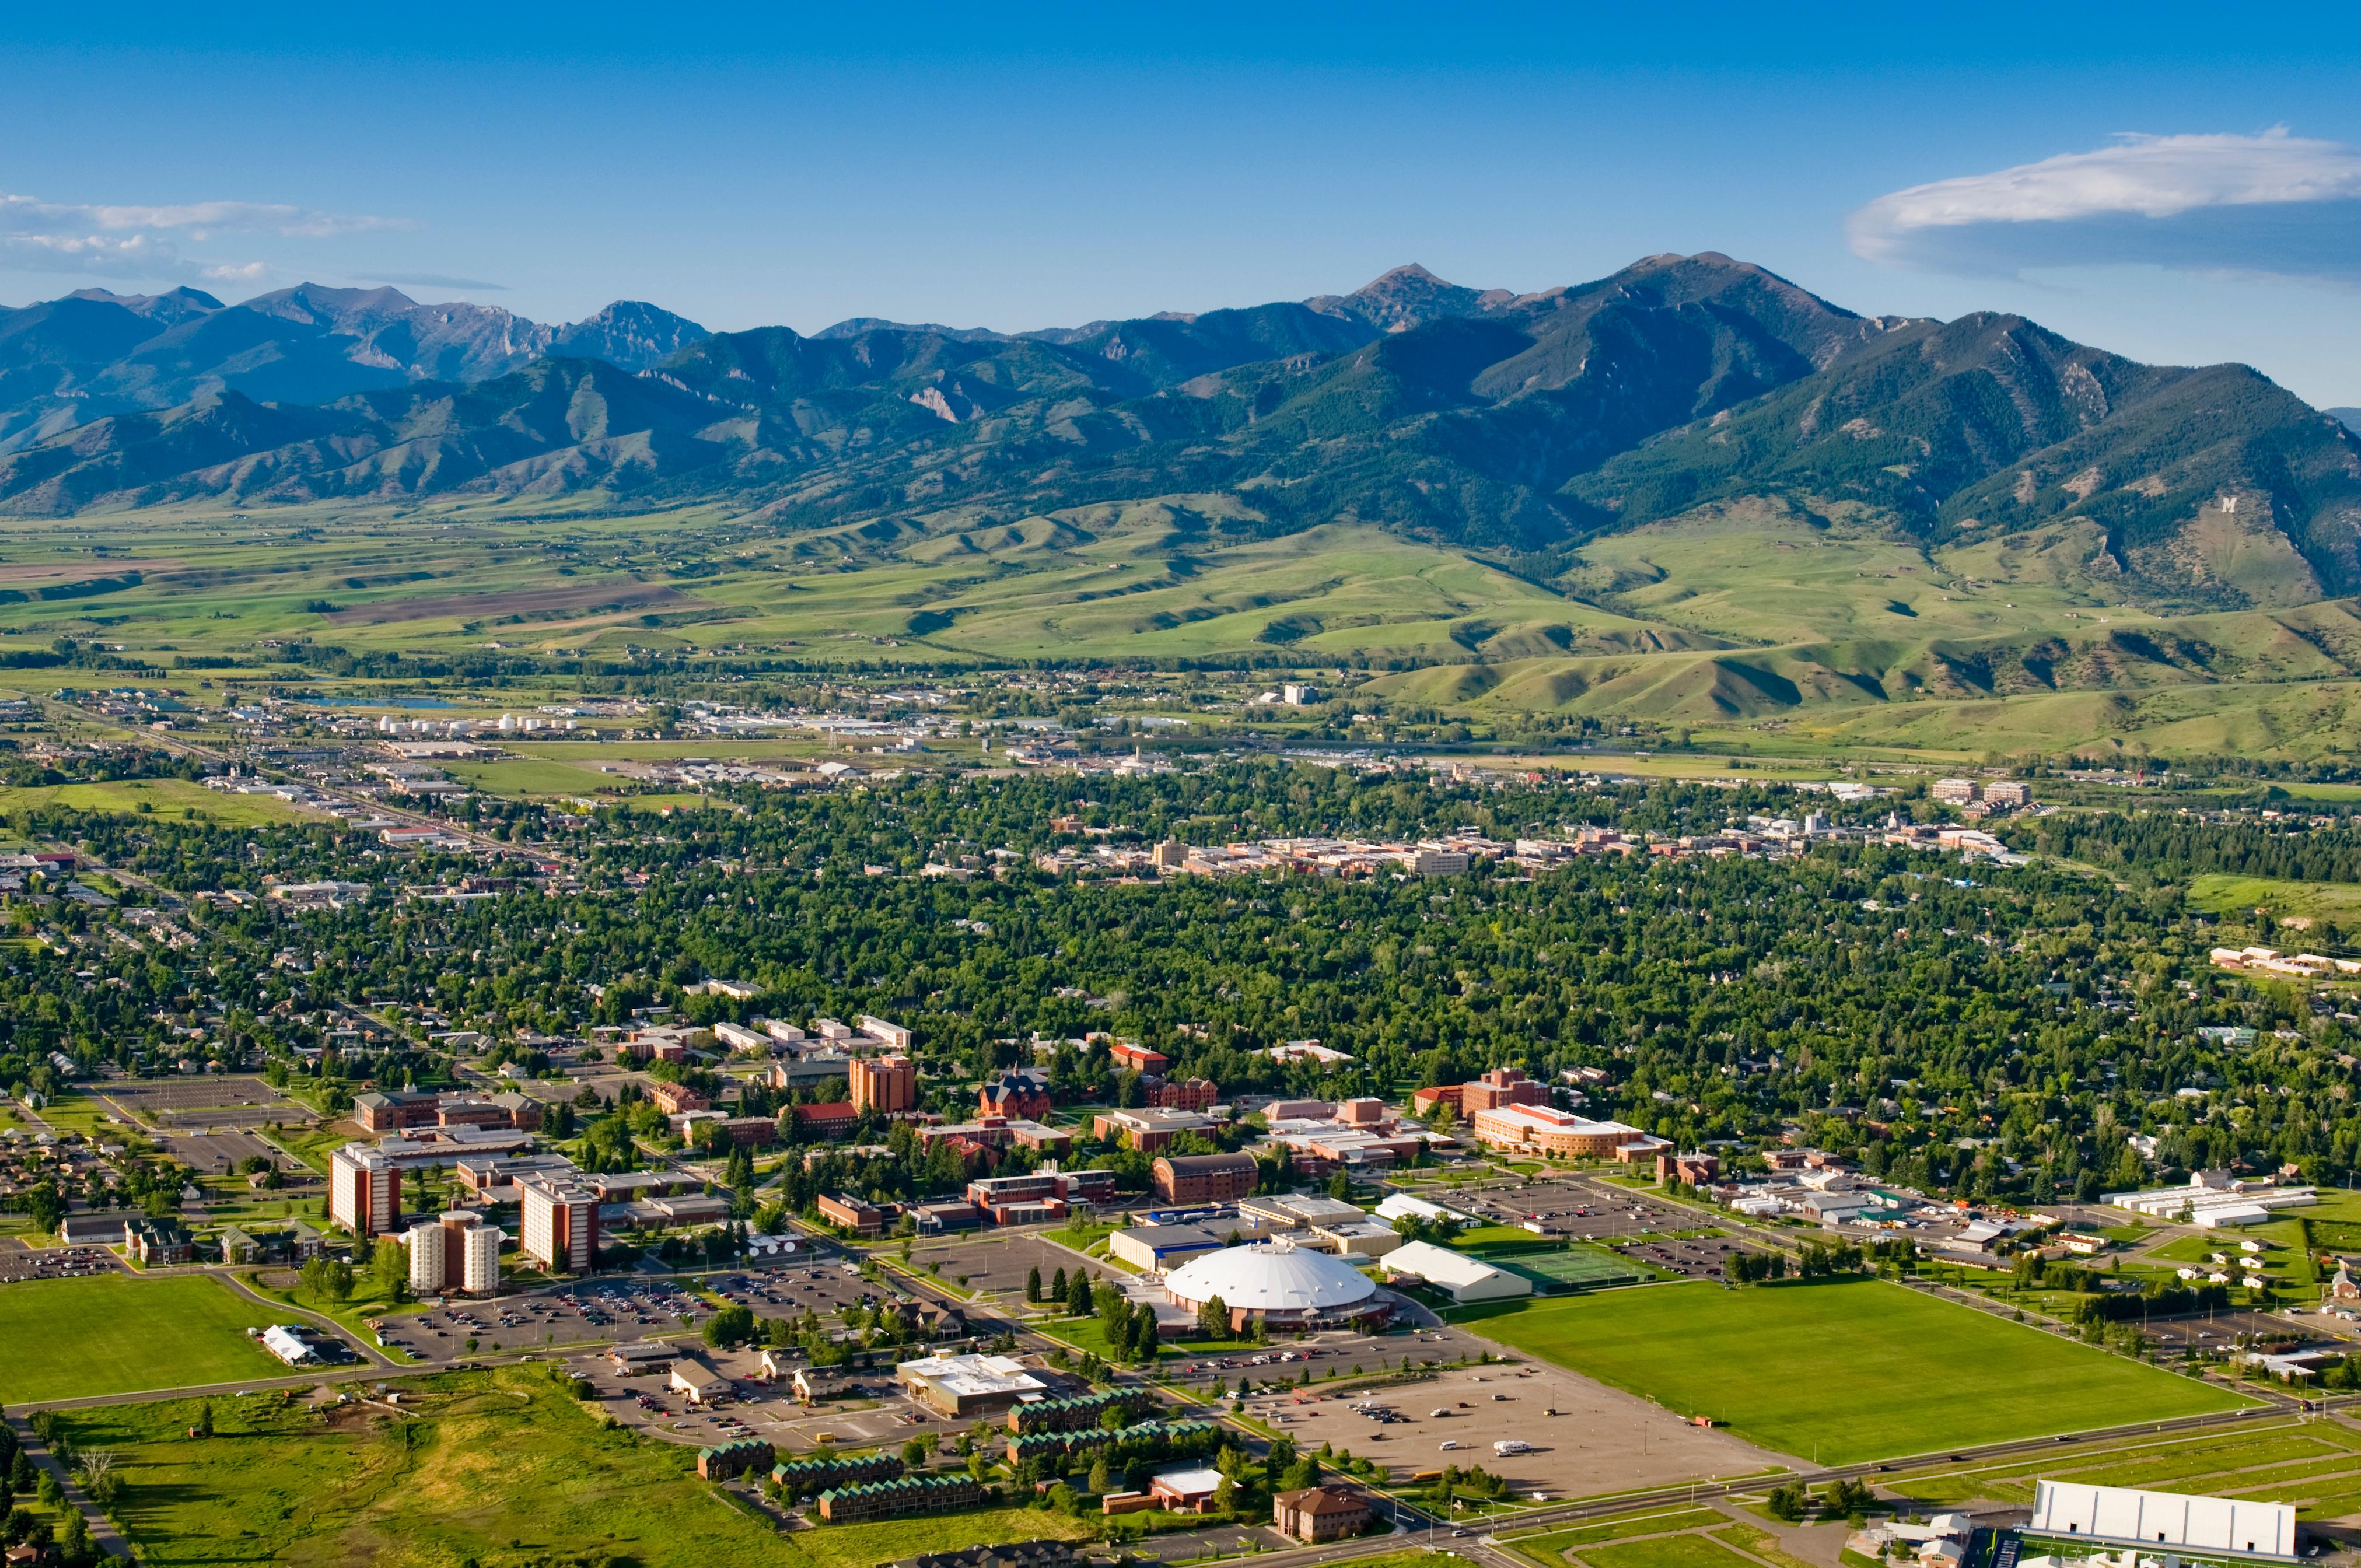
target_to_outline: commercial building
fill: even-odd
[[[1099,1170],[1065,1172],[1051,1165],[1035,1172],[972,1179],[965,1190],[967,1200],[998,1224],[1040,1223],[1063,1217],[1075,1208],[1090,1209],[1115,1199],[1117,1181],[1113,1172]]]
[[[690,1354],[677,1356],[672,1365],[668,1385],[670,1390],[680,1395],[691,1405],[708,1406],[718,1398],[727,1395],[731,1389],[731,1382],[700,1355]]]
[[[1332,1541],[1361,1533],[1371,1521],[1372,1514],[1367,1495],[1356,1488],[1332,1484],[1274,1495],[1274,1527],[1281,1533],[1306,1544]]]
[[[1205,1112],[1219,1100],[1219,1086],[1213,1080],[1198,1078],[1186,1080],[1167,1080],[1148,1085],[1143,1093],[1148,1104],[1157,1107],[1195,1112]]]
[[[1014,1358],[994,1354],[932,1355],[897,1365],[895,1377],[915,1398],[939,1414],[961,1420],[1003,1412],[1017,1403],[1049,1397],[1049,1387]]]
[[[2162,1557],[2193,1554],[2279,1563],[2301,1561],[2294,1507],[2249,1499],[2167,1493],[2046,1480],[2037,1481],[2033,1518],[2023,1532],[2048,1544],[2090,1542],[2094,1548],[2132,1551]]]
[[[2111,1206],[2165,1220],[2177,1220],[2186,1213],[2189,1223],[2202,1230],[2257,1223],[2281,1210],[2312,1206],[2317,1201],[2315,1189],[2302,1186],[2286,1187],[2231,1179],[2221,1173],[2193,1172],[2188,1186],[2103,1194],[2103,1201]]]
[[[1507,1152],[1554,1158],[1651,1158],[1668,1143],[1615,1121],[1596,1121],[1541,1105],[1509,1104],[1473,1113],[1473,1135],[1477,1142]]]
[[[843,1102],[793,1105],[791,1109],[793,1123],[800,1135],[834,1140],[850,1137],[857,1128],[860,1113],[850,1101]]]
[[[1189,1260],[1222,1249],[1224,1242],[1208,1232],[1189,1224],[1139,1226],[1115,1232],[1109,1237],[1109,1255],[1148,1272],[1164,1273]]]
[[[1520,1298],[1532,1294],[1532,1285],[1526,1277],[1499,1269],[1452,1249],[1422,1241],[1400,1245],[1384,1258],[1383,1270],[1390,1278],[1417,1280],[1446,1295],[1457,1305]]]
[[[667,1116],[708,1109],[713,1102],[702,1091],[686,1084],[658,1080],[650,1084],[647,1091],[650,1101]]]
[[[1224,1304],[1234,1332],[1259,1321],[1268,1331],[1300,1332],[1335,1328],[1362,1328],[1384,1323],[1391,1310],[1370,1279],[1341,1259],[1297,1246],[1284,1237],[1268,1244],[1232,1247],[1198,1257],[1164,1278],[1167,1299],[1193,1313],[1217,1297]]]
[[[1507,1105],[1549,1105],[1550,1098],[1547,1086],[1530,1079],[1522,1070],[1511,1068],[1491,1069],[1462,1087],[1460,1108],[1466,1113]]]
[[[1192,1465],[1159,1472],[1150,1479],[1149,1497],[1168,1511],[1203,1513],[1213,1508],[1223,1475],[1213,1467]]]
[[[1119,1070],[1130,1070],[1148,1074],[1161,1075],[1170,1067],[1170,1058],[1162,1053],[1132,1042],[1117,1040],[1108,1048],[1111,1060]]]
[[[430,1222],[412,1226],[405,1238],[409,1255],[409,1282],[413,1294],[423,1297],[456,1290],[473,1295],[496,1295],[500,1284],[500,1246],[507,1238],[501,1231],[483,1224],[482,1216],[471,1211],[451,1211]]]
[[[873,1058],[854,1058],[847,1064],[851,1102],[856,1113],[873,1112],[883,1116],[914,1110],[917,1104],[917,1071],[914,1064],[908,1058],[896,1055]]]
[[[851,1195],[823,1193],[816,1201],[816,1208],[822,1220],[857,1236],[873,1237],[882,1233],[885,1216],[884,1209]]]
[[[1177,1205],[1234,1201],[1253,1193],[1260,1181],[1261,1168],[1253,1157],[1242,1153],[1158,1157],[1151,1166],[1151,1190],[1159,1202]]]
[[[395,1230],[400,1219],[400,1172],[393,1159],[381,1150],[353,1142],[335,1151],[331,1157],[330,1183],[330,1218],[357,1237],[371,1237]]]
[[[522,1225],[521,1250],[550,1273],[587,1274],[594,1269],[599,1240],[599,1199],[585,1183],[570,1179],[534,1174],[519,1179]]]
[[[1037,1069],[1016,1069],[1003,1071],[986,1080],[979,1091],[979,1114],[985,1116],[1039,1121],[1051,1113],[1051,1098],[1048,1089],[1047,1075]]]

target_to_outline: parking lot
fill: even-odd
[[[262,1079],[248,1074],[121,1080],[96,1091],[120,1111],[159,1127],[250,1127],[280,1123],[307,1123],[313,1118],[305,1107],[277,1091]]]
[[[200,1173],[218,1175],[233,1171],[241,1161],[256,1156],[264,1158],[293,1176],[310,1177],[309,1168],[249,1131],[204,1133],[160,1132],[155,1135],[160,1150]]]
[[[430,1362],[464,1359],[472,1354],[513,1354],[554,1347],[673,1337],[697,1332],[716,1309],[686,1286],[664,1279],[609,1278],[540,1291],[478,1300],[455,1299],[439,1307],[379,1319],[383,1341]],[[758,1318],[796,1318],[807,1310],[827,1320],[865,1297],[875,1301],[889,1293],[862,1277],[831,1250],[825,1255],[800,1253],[774,1266],[754,1267],[698,1278],[694,1288],[750,1308]]]
[[[1385,1464],[1397,1484],[1447,1464],[1479,1465],[1510,1480],[1521,1494],[1542,1493],[1554,1499],[1668,1485],[1696,1477],[1752,1474],[1783,1461],[1725,1432],[1697,1427],[1656,1405],[1542,1364],[1462,1367],[1384,1387],[1333,1391],[1314,1386],[1252,1398],[1247,1409],[1309,1451],[1325,1442]],[[1493,1445],[1505,1440],[1530,1443],[1529,1453],[1499,1455]]]
[[[1406,1358],[1413,1367],[1470,1358],[1500,1349],[1459,1329],[1437,1328],[1383,1334],[1366,1334],[1334,1332],[1277,1341],[1265,1349],[1193,1357],[1184,1341],[1162,1363],[1162,1372],[1171,1382],[1204,1387],[1218,1379],[1226,1385],[1292,1383],[1306,1372],[1316,1380],[1367,1375],[1401,1367]]]
[[[67,1247],[34,1248],[16,1238],[0,1238],[0,1283],[123,1272],[128,1272],[127,1266],[104,1247]]]
[[[911,1256],[911,1266],[932,1269],[944,1281],[955,1284],[964,1277],[967,1289],[1001,1292],[1021,1300],[1028,1271],[1038,1266],[1046,1292],[1059,1270],[1086,1266],[1096,1275],[1111,1277],[1119,1271],[1104,1262],[1085,1258],[1043,1236],[1023,1233],[986,1232],[915,1245]]]

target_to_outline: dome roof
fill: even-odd
[[[1280,1243],[1237,1246],[1198,1256],[1167,1277],[1166,1288],[1175,1298],[1198,1306],[1218,1295],[1230,1309],[1264,1312],[1332,1310],[1366,1302],[1376,1295],[1376,1286],[1356,1269],[1334,1256]]]

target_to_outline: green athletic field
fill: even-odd
[[[1729,1289],[1703,1282],[1629,1289],[1543,1303],[1483,1321],[1483,1335],[1656,1401],[1682,1415],[1707,1415],[1762,1446],[1826,1464],[1917,1453],[2225,1409],[2249,1403],[2244,1397],[1879,1280],[1851,1280]]]
[[[192,1387],[283,1373],[288,1369],[243,1332],[247,1326],[265,1326],[278,1320],[269,1307],[247,1301],[208,1276],[184,1276],[150,1279],[103,1276],[0,1284],[0,1406],[95,1395]]]

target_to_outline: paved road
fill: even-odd
[[[82,1513],[93,1541],[111,1557],[130,1558],[130,1550],[108,1519],[83,1494],[79,1484],[26,1422],[10,1417],[9,1423],[16,1431],[19,1442],[38,1469],[54,1477],[61,1486],[67,1503]]]

